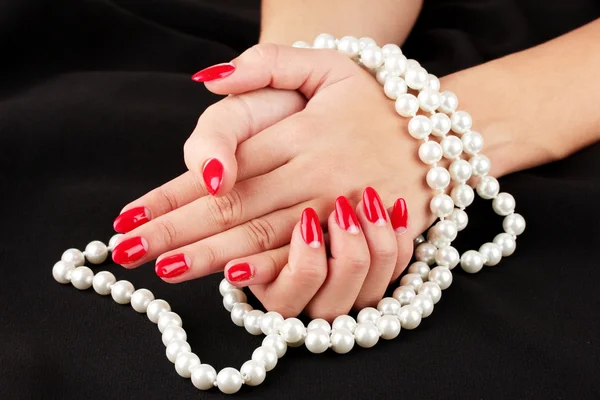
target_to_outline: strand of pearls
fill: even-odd
[[[114,235],[107,246],[99,241],[90,242],[83,251],[68,248],[51,270],[56,281],[84,290],[92,287],[99,295],[110,295],[117,304],[130,304],[135,311],[146,314],[161,332],[168,360],[175,364],[176,373],[185,378],[191,378],[192,384],[199,389],[206,390],[217,387],[225,394],[235,394],[243,385],[256,386],[263,382],[268,371],[272,370],[290,347],[305,346],[312,353],[322,353],[330,349],[339,354],[349,353],[355,345],[365,348],[374,347],[380,339],[391,340],[399,335],[402,328],[409,330],[417,328],[423,319],[431,315],[444,290],[451,285],[453,278],[451,270],[459,264],[467,273],[477,273],[484,265],[493,266],[516,250],[516,237],[525,230],[525,219],[515,212],[515,198],[507,193],[500,193],[498,180],[488,175],[491,161],[481,153],[483,145],[482,135],[472,129],[472,118],[467,112],[458,110],[458,98],[450,91],[440,92],[440,80],[425,70],[417,61],[406,58],[399,47],[391,43],[379,48],[372,39],[347,36],[339,40],[328,34],[320,34],[311,46],[305,42],[295,42],[293,47],[336,49],[373,73],[388,98],[395,101],[395,108],[400,116],[409,118],[408,133],[421,142],[417,156],[430,167],[426,175],[426,183],[434,192],[429,208],[440,220],[429,229],[426,240],[422,235],[415,240],[415,262],[411,264],[391,297],[383,298],[377,306],[362,309],[355,319],[348,315],[339,315],[332,324],[322,319],[314,319],[306,326],[297,318],[283,318],[279,313],[256,310],[248,304],[246,294],[223,279],[219,285],[224,307],[229,311],[233,322],[253,335],[266,335],[261,345],[239,369],[227,367],[218,372],[192,352],[180,317],[165,300],[156,299],[148,289],[137,289],[127,280],[117,280],[112,273],[105,271],[95,273],[83,263],[101,264],[122,235]],[[494,211],[503,217],[503,232],[477,250],[469,250],[460,255],[451,243],[469,222],[465,210],[474,200],[475,192],[483,199],[491,200]],[[466,183],[473,177],[477,178],[475,191]],[[448,169],[439,164],[443,157],[451,163]],[[448,196],[446,192],[453,180],[454,184]]]

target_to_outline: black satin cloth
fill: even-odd
[[[124,204],[184,171],[181,149],[199,114],[218,98],[190,80],[190,74],[212,64],[227,61],[258,40],[259,1],[139,0],[3,0],[0,4],[0,180],[1,184],[0,291],[0,399],[210,399],[227,397],[216,391],[198,392],[189,381],[179,377],[166,357],[157,327],[128,306],[120,306],[90,290],[83,292],[54,282],[50,269],[67,247],[82,248],[93,239],[107,241],[113,233],[111,222]],[[600,145],[595,145],[565,160],[500,179],[502,188],[516,196],[518,211],[527,218],[527,230],[518,241],[516,254],[472,277],[457,270],[454,283],[419,328],[369,350],[357,349],[346,355],[311,355],[305,348],[291,349],[259,388],[243,388],[237,397],[262,399],[600,399],[600,269],[598,264],[600,243]],[[553,1],[451,0],[425,2],[423,13],[403,50],[439,76],[541,43],[595,19],[600,15],[600,2],[589,0]],[[151,264],[130,272],[109,264],[105,268],[164,299],[181,315],[192,347],[202,360],[218,368],[241,365],[262,340],[233,325],[221,304],[218,275],[171,287],[156,277]],[[460,238],[459,249],[476,248],[501,230],[501,221],[482,200],[471,207],[471,225]]]

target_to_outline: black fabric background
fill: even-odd
[[[217,99],[188,77],[207,65],[227,61],[256,41],[258,33],[258,1],[141,0],[54,1],[50,0],[3,0],[0,4],[0,148],[1,181],[0,292],[0,399],[121,399],[221,398],[219,391],[200,392],[178,375],[166,358],[157,327],[129,307],[117,305],[110,299],[55,283],[50,268],[68,246],[82,248],[93,239],[107,240],[112,235],[111,222],[124,204],[183,171],[182,145],[203,109]],[[519,240],[516,254],[472,277],[460,271],[434,312],[415,332],[403,332],[397,340],[341,356],[331,352],[317,357],[302,348],[290,350],[259,388],[245,388],[237,395],[242,398],[307,399],[336,398],[344,399],[441,398],[480,399],[600,399],[600,331],[599,256],[600,145],[595,145],[564,161],[502,178],[501,185],[516,196],[518,211],[528,219],[527,231]],[[410,56],[422,61],[431,72],[441,75],[540,43],[599,17],[600,3],[590,0],[555,1],[455,0],[428,2],[404,50]],[[158,279],[150,265],[130,272],[109,264],[106,268],[165,299],[183,318],[190,343],[202,360],[218,368],[242,365],[261,340],[232,325],[216,287],[220,275],[171,287]],[[459,242],[459,249],[478,246],[499,232],[501,220],[493,216],[487,203],[479,202],[472,207],[472,223]]]

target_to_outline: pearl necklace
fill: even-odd
[[[442,291],[451,285],[453,278],[451,270],[460,263],[462,270],[474,274],[485,266],[492,266],[516,250],[516,237],[525,230],[525,221],[521,215],[514,213],[515,198],[507,193],[499,193],[499,181],[488,175],[491,161],[480,153],[483,146],[482,136],[472,129],[472,118],[466,111],[457,111],[458,99],[454,93],[447,91],[439,93],[440,81],[413,60],[407,59],[397,45],[389,44],[379,48],[371,38],[345,37],[339,40],[328,34],[320,34],[311,46],[305,42],[296,42],[293,46],[299,48],[337,49],[374,74],[388,98],[395,101],[395,109],[400,116],[409,118],[408,131],[411,136],[422,141],[418,151],[419,159],[431,167],[426,175],[426,183],[435,193],[430,202],[430,210],[440,220],[429,229],[426,240],[422,235],[415,240],[415,262],[411,264],[391,297],[383,298],[376,307],[363,308],[355,319],[348,315],[337,316],[331,325],[323,319],[314,319],[306,326],[297,318],[283,318],[279,313],[256,310],[248,304],[246,294],[223,279],[219,286],[225,308],[230,312],[232,321],[254,335],[266,334],[262,344],[239,369],[225,368],[218,373],[212,366],[200,362],[199,357],[192,352],[180,316],[173,312],[165,300],[158,299],[147,289],[136,289],[129,281],[116,279],[112,273],[105,271],[95,273],[83,263],[99,264],[104,262],[122,235],[114,235],[107,246],[99,241],[90,242],[83,251],[68,248],[51,270],[56,281],[83,290],[93,287],[99,295],[110,295],[117,304],[130,304],[135,311],[147,314],[150,321],[158,325],[168,360],[175,364],[176,373],[185,378],[190,378],[196,389],[207,390],[216,386],[225,394],[235,394],[243,385],[256,386],[263,382],[267,372],[273,369],[289,347],[305,346],[311,353],[322,353],[330,348],[338,354],[346,354],[357,344],[364,348],[373,347],[381,338],[387,340],[397,338],[401,329],[414,330],[424,318],[430,316],[436,303],[441,299]],[[465,209],[474,201],[474,191],[466,182],[472,177],[478,177],[476,192],[483,199],[492,199],[493,210],[503,217],[503,232],[477,250],[468,250],[460,256],[451,243],[469,222]],[[452,161],[448,169],[438,164],[443,158]],[[456,182],[449,195],[445,192],[452,180]],[[464,151],[469,160],[460,158]],[[428,115],[418,115],[419,109]]]

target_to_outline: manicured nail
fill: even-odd
[[[155,271],[158,276],[162,278],[172,278],[181,275],[190,269],[190,261],[188,257],[183,254],[177,254],[160,259],[155,266]]]
[[[349,232],[357,235],[360,231],[358,219],[354,209],[346,197],[341,196],[336,199],[335,206],[335,214],[336,220],[339,226],[343,229]]]
[[[199,82],[207,82],[219,79],[222,79],[232,74],[235,70],[235,66],[230,63],[220,63],[222,64],[217,64],[204,69],[196,73],[192,76],[192,80]]]
[[[390,218],[391,220],[392,226],[395,231],[400,234],[404,234],[407,230],[408,226],[408,211],[405,200],[402,198],[398,198],[394,204]]]
[[[150,210],[146,207],[140,206],[142,207],[136,207],[123,212],[116,218],[113,224],[113,227],[116,232],[122,233],[126,233],[130,231],[139,226],[143,225],[151,219],[150,215]]]
[[[301,230],[302,236],[304,240],[309,246],[314,248],[318,248],[322,245],[323,241],[323,234],[322,230],[317,213],[312,208],[308,208],[303,211],[301,221]]]
[[[222,164],[217,158],[212,158],[207,160],[203,168],[203,177],[206,187],[208,191],[211,195],[215,195],[219,189],[221,185],[223,180],[223,176],[224,168]]]
[[[377,192],[371,187],[367,187],[363,193],[363,202],[364,210],[368,220],[373,223],[377,225],[385,225],[387,221],[387,213],[385,208]]]
[[[254,268],[248,263],[241,263],[235,264],[228,268],[226,272],[227,278],[230,282],[242,282],[248,280],[254,276]]]
[[[148,243],[144,238],[137,236],[119,242],[112,252],[112,258],[115,263],[120,264],[130,264],[140,259],[147,254],[148,248]]]

